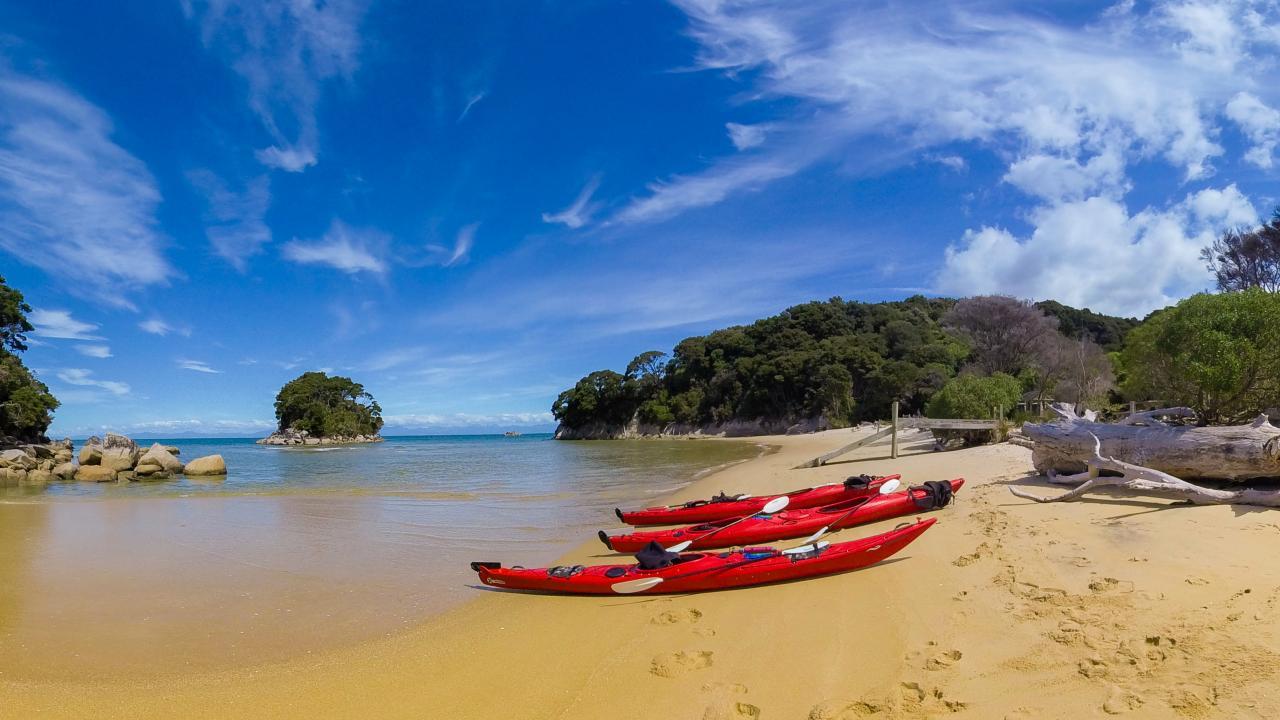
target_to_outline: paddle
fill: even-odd
[[[779,496],[768,502],[758,511],[703,534],[697,537],[666,548],[670,552],[680,552],[691,546],[694,541],[704,539],[712,535],[758,514],[774,514],[786,508],[790,501],[788,496]]]
[[[641,592],[650,589],[663,582],[665,578],[659,577],[649,577],[619,582],[611,585],[611,589],[616,593],[621,594],[632,594]]]
[[[814,534],[801,543],[802,546],[812,544],[828,532],[830,528],[837,525],[858,509],[862,507],[861,503],[842,515],[834,521],[827,524]],[[882,495],[886,495],[895,492],[900,485],[900,481],[896,479],[892,479],[882,484],[879,488],[878,492]]]

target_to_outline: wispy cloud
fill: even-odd
[[[175,333],[185,336],[189,336],[191,332],[190,328],[182,327],[176,327],[159,318],[153,317],[138,324],[139,329],[150,334],[161,336],[165,336],[171,333]]]
[[[726,126],[730,139],[737,150],[746,150],[763,144],[770,126],[766,124],[747,125],[731,122],[727,122]]]
[[[433,260],[429,262],[446,267],[451,267],[466,262],[474,242],[476,232],[480,224],[476,222],[462,227],[458,232],[452,247],[435,244],[429,244],[424,247]]]
[[[146,165],[110,139],[114,130],[107,114],[71,90],[54,82],[21,74],[0,63],[0,249],[66,283],[67,290],[118,306],[132,307],[127,293],[140,287],[165,283],[175,273],[162,254],[167,241],[158,229],[155,215],[162,198]]]
[[[1253,145],[1246,153],[1245,159],[1261,168],[1268,169],[1273,166],[1275,152],[1280,140],[1280,111],[1269,106],[1250,93],[1242,92],[1235,95],[1226,106],[1226,115],[1241,128]]]
[[[206,363],[202,361],[187,359],[181,359],[177,361],[177,366],[182,369],[209,374],[220,374],[223,372],[213,368]]]
[[[587,224],[598,207],[598,203],[591,202],[593,196],[600,186],[601,177],[598,173],[592,177],[581,190],[572,204],[560,212],[554,213],[542,213],[543,222],[551,224],[562,224],[572,229],[578,229]]]
[[[632,223],[664,220],[688,210],[717,204],[734,193],[761,189],[770,182],[792,175],[803,166],[787,158],[778,158],[737,162],[725,161],[702,173],[688,176],[676,176],[664,181],[651,183],[648,187],[649,195],[634,199],[613,217],[612,222]]]
[[[109,347],[105,345],[77,345],[75,348],[77,352],[88,357],[104,359],[113,357]]]
[[[69,385],[101,389],[115,396],[122,396],[128,394],[131,388],[127,383],[116,381],[95,379],[91,370],[76,368],[68,368],[56,372],[57,379]]]
[[[473,107],[487,96],[487,91],[482,90],[473,93],[468,97],[463,109],[457,118],[457,122],[460,123],[464,121],[471,111]]]
[[[321,239],[309,241],[295,239],[282,246],[282,256],[296,263],[325,265],[352,274],[367,272],[377,274],[386,273],[388,266],[384,258],[389,239],[383,234],[375,230],[351,228],[339,221],[334,221],[330,228]]]
[[[276,143],[257,152],[257,159],[266,166],[297,173],[316,163],[319,142],[316,116],[323,82],[338,78],[350,80],[358,67],[361,42],[360,26],[369,4],[364,0],[329,0],[325,2],[274,0],[186,0],[184,7],[188,17],[198,21],[205,46],[223,56],[248,85],[249,104]]]
[[[186,418],[184,419],[165,419],[137,422],[129,422],[110,425],[86,425],[69,428],[59,428],[56,432],[74,436],[115,432],[133,436],[167,437],[172,436],[221,436],[232,435],[253,436],[266,434],[275,429],[276,423],[272,421],[259,419],[210,419]]]
[[[263,246],[271,242],[272,234],[264,219],[271,202],[269,178],[265,175],[249,181],[241,192],[230,190],[223,181],[208,170],[195,170],[188,173],[188,180],[204,194],[207,202],[206,222],[206,235],[215,253],[241,272],[246,271],[248,258],[262,252]]]
[[[49,338],[87,341],[102,340],[101,336],[94,334],[98,329],[99,325],[78,320],[71,316],[70,311],[58,309],[47,309],[37,308],[30,313],[29,319],[35,328],[34,335]]]

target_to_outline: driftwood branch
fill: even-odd
[[[1033,443],[1032,462],[1041,473],[1077,473],[1088,470],[1095,443],[1101,442],[1100,455],[1130,463],[1175,477],[1235,481],[1280,477],[1280,430],[1269,423],[1265,415],[1246,425],[1203,427],[1190,424],[1166,424],[1161,418],[1194,417],[1194,410],[1178,407],[1136,413],[1120,423],[1101,423],[1087,419],[1092,413],[1079,414],[1069,405],[1055,405],[1054,410],[1061,418],[1052,422],[1023,424],[1022,434]]]
[[[1011,493],[1018,497],[1042,503],[1070,501],[1103,487],[1117,487],[1140,493],[1179,499],[1200,505],[1223,504],[1239,504],[1272,507],[1280,507],[1280,491],[1247,489],[1235,490],[1222,490],[1194,485],[1164,472],[1106,457],[1101,454],[1101,440],[1094,435],[1094,452],[1088,463],[1088,472],[1065,476],[1049,475],[1050,482],[1065,484],[1080,483],[1074,489],[1053,497],[1040,496],[1015,487],[1010,487]],[[1103,471],[1118,473],[1120,475],[1101,475]]]

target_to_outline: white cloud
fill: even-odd
[[[729,122],[725,124],[731,141],[737,150],[746,150],[760,145],[764,142],[769,126],[765,124],[747,125]]]
[[[191,332],[190,328],[180,327],[176,327],[159,318],[153,318],[140,322],[137,326],[145,332],[156,335],[164,336],[170,333],[174,333],[186,336],[190,336]]]
[[[130,386],[124,382],[105,380],[99,380],[92,377],[93,373],[89,370],[76,368],[68,368],[57,372],[56,377],[65,384],[76,386],[98,388],[118,397],[130,393]]]
[[[487,91],[481,91],[473,92],[468,98],[458,118],[456,122],[460,123],[466,119],[473,107],[487,96]]]
[[[113,357],[109,347],[104,345],[75,345],[76,351],[88,357],[103,359]]]
[[[222,372],[211,367],[206,363],[202,361],[186,359],[181,359],[176,362],[179,368],[192,371],[209,374],[221,374]]]
[[[542,213],[543,222],[551,224],[562,224],[572,229],[578,229],[589,222],[594,211],[598,208],[598,204],[590,201],[599,187],[601,180],[601,176],[597,174],[590,179],[570,206],[557,213]]]
[[[0,62],[0,248],[67,284],[68,289],[118,306],[131,306],[126,293],[146,285],[165,284],[174,272],[162,254],[166,241],[158,229],[155,214],[161,198],[155,182],[143,163],[111,140],[113,124],[103,111],[60,84],[16,73]]]
[[[381,274],[387,271],[387,263],[383,258],[388,239],[382,234],[372,230],[351,228],[339,221],[334,221],[322,239],[311,241],[292,240],[283,246],[282,255],[287,259],[300,264],[316,264],[325,265],[351,274],[366,272]]]
[[[1131,216],[1123,204],[1114,198],[1094,197],[1041,208],[1032,218],[1036,230],[1023,239],[1002,228],[985,227],[967,232],[961,242],[947,248],[944,266],[937,275],[937,291],[959,295],[1001,293],[1036,299],[1052,298],[1074,306],[1087,306],[1102,312],[1139,317],[1189,294],[1206,289],[1211,282],[1198,254],[1222,227],[1258,222],[1256,210],[1234,185],[1221,189],[1209,189],[1190,194],[1182,201],[1163,210],[1149,208]]]
[[[54,310],[37,308],[30,313],[28,318],[34,327],[34,335],[50,338],[88,341],[103,340],[101,336],[93,334],[100,326],[96,324],[81,321],[74,319],[68,310]]]
[[[275,140],[273,145],[256,152],[263,165],[291,172],[300,172],[315,163],[319,141],[316,117],[323,82],[338,78],[350,80],[357,68],[361,39],[359,28],[367,9],[367,0],[329,0],[325,2],[286,0],[188,0],[184,5],[187,15],[199,22],[203,44],[226,57],[232,68],[247,81],[249,105]]]
[[[185,419],[166,419],[118,424],[107,426],[81,426],[69,429],[58,428],[58,433],[76,436],[114,432],[135,436],[167,437],[172,436],[213,436],[236,435],[253,436],[266,434],[276,429],[276,422],[257,419],[218,419],[210,420],[194,418]]]
[[[188,172],[188,180],[205,195],[208,207],[205,217],[206,235],[216,254],[226,260],[242,273],[246,270],[248,258],[261,252],[263,247],[271,241],[273,235],[263,219],[271,203],[271,197],[268,176],[262,176],[248,182],[240,193],[229,189],[223,181],[207,169]]]
[[[1039,198],[1079,199],[1097,192],[1113,196],[1127,188],[1126,169],[1136,162],[1163,160],[1191,181],[1211,176],[1213,160],[1224,152],[1216,140],[1228,100],[1247,89],[1267,96],[1261,99],[1275,107],[1280,91],[1271,80],[1280,38],[1276,6],[1256,3],[1165,2],[1139,12],[1123,2],[1082,25],[1057,22],[1013,4],[914,4],[909,12],[894,4],[769,1],[674,0],[690,19],[689,32],[700,48],[695,65],[749,81],[751,101],[795,101],[793,126],[751,156],[725,156],[703,170],[657,184],[650,196],[637,198],[617,216],[620,220],[658,219],[752,190],[823,160],[864,167],[867,141],[904,148],[900,163],[931,147],[976,142],[1009,159],[1008,180]],[[804,152],[814,142],[821,151]]]
[[[1273,166],[1275,150],[1280,140],[1280,111],[1268,106],[1251,93],[1241,92],[1234,96],[1226,107],[1226,115],[1236,123],[1254,145],[1245,154],[1246,160],[1262,168],[1268,169]]]

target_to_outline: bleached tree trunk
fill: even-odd
[[[1248,425],[1220,427],[1203,427],[1166,424],[1158,418],[1195,416],[1188,408],[1170,408],[1137,414],[1117,424],[1101,423],[1077,415],[1067,407],[1054,406],[1061,419],[1052,422],[1023,425],[1023,434],[1032,444],[1034,466],[1042,473],[1079,473],[1085,471],[1094,457],[1095,438],[1100,444],[1097,455],[1140,466],[1176,477],[1240,481],[1261,478],[1280,477],[1280,429],[1272,426],[1264,414]]]

